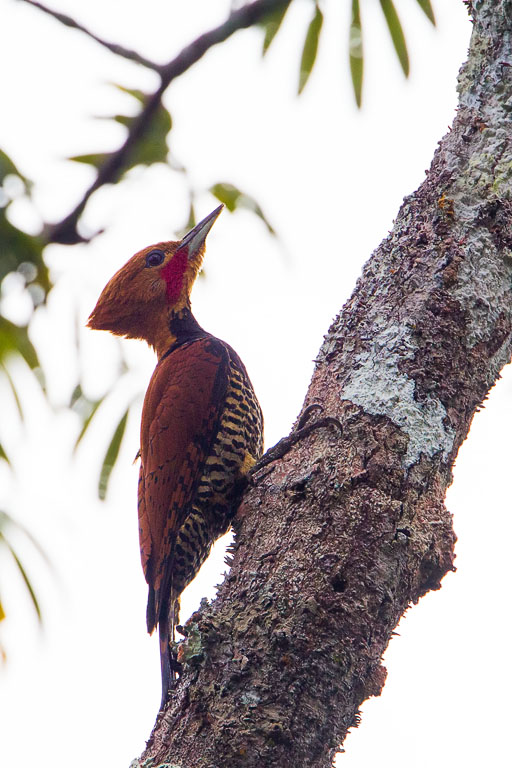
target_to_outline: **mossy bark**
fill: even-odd
[[[138,766],[194,768],[328,767],[351,725],[357,724],[360,703],[381,691],[386,675],[380,659],[403,612],[429,590],[439,588],[442,577],[453,568],[454,532],[444,499],[457,451],[467,434],[473,417],[512,351],[512,2],[508,0],[476,0],[468,5],[475,23],[468,60],[459,77],[460,106],[451,130],[440,143],[424,183],[403,203],[392,231],[368,261],[353,294],[326,335],[304,406],[316,402],[344,425],[342,435],[335,427],[319,428],[264,471],[245,495],[236,518],[237,537],[231,570],[216,599],[193,616],[187,626],[188,636],[178,651],[184,669],[167,709],[159,718]]]

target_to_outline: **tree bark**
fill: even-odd
[[[467,435],[474,414],[510,358],[512,346],[512,150],[511,145],[512,73],[512,0],[475,0],[467,4],[474,21],[469,57],[459,76],[459,109],[451,129],[441,142],[425,180],[415,193],[404,200],[392,231],[368,261],[353,294],[325,336],[305,404],[322,403],[324,414],[339,418],[344,430],[328,427],[316,430],[256,476],[255,482],[245,495],[236,519],[236,543],[231,569],[214,602],[206,604],[187,623],[188,636],[178,647],[183,671],[165,713],[159,716],[143,756],[131,765],[147,768],[236,768],[304,766],[328,768],[349,727],[357,724],[360,703],[381,691],[386,675],[380,659],[403,612],[429,590],[439,588],[442,577],[453,568],[454,532],[444,500],[458,448]]]

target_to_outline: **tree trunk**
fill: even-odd
[[[425,180],[418,191],[404,200],[393,229],[368,262],[353,294],[325,336],[305,404],[322,403],[324,414],[340,419],[342,434],[334,425],[316,430],[256,476],[255,482],[245,495],[236,520],[237,538],[231,570],[214,602],[204,605],[187,623],[188,636],[178,649],[183,671],[165,713],[159,717],[144,755],[132,766],[196,768],[328,767],[348,728],[357,723],[360,703],[381,691],[386,675],[380,659],[403,612],[429,590],[438,588],[445,573],[453,568],[454,533],[444,500],[457,450],[467,435],[474,414],[510,358],[512,331],[512,161],[510,112],[512,108],[512,0],[474,0],[469,4],[474,22],[469,58],[459,77],[460,106],[451,130],[440,144]]]

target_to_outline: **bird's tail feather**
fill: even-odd
[[[177,662],[171,649],[171,645],[174,641],[174,631],[179,619],[179,599],[175,597],[171,589],[169,602],[162,612],[159,623],[159,634],[162,684],[162,696],[160,709],[163,710],[167,701],[172,682],[175,680],[177,672]]]

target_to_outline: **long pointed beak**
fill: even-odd
[[[187,246],[189,259],[195,255],[204,242],[210,230],[224,207],[222,203],[185,235],[180,242],[177,250]]]

